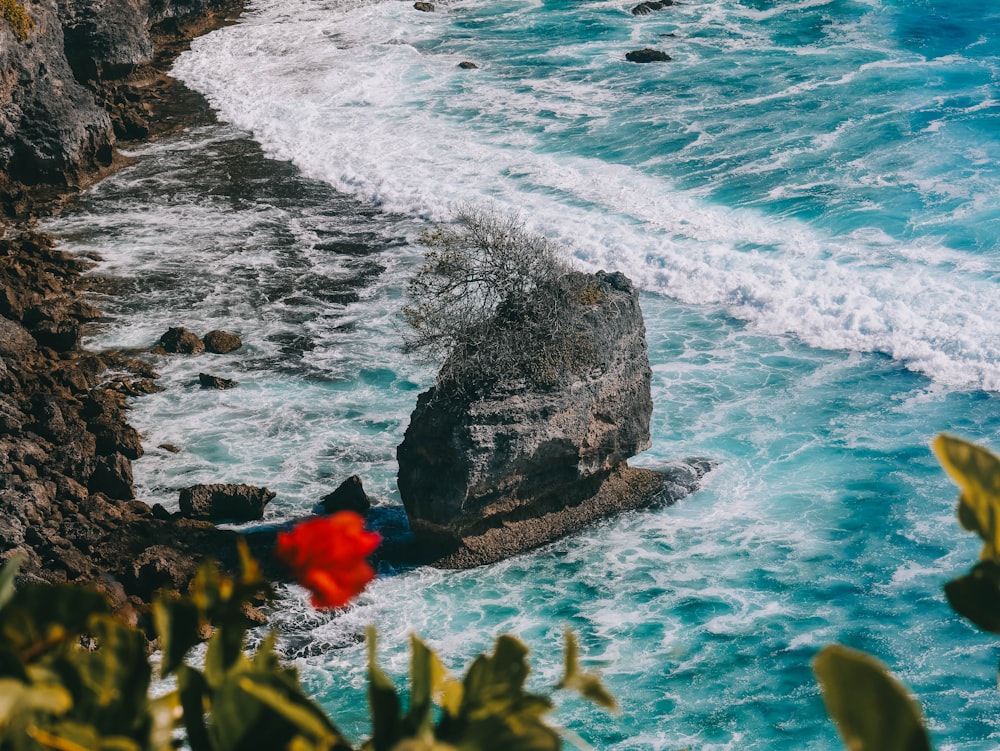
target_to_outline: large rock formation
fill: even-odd
[[[652,471],[628,467],[625,460],[650,446],[651,376],[643,322],[637,296],[629,280],[622,273],[588,275],[572,272],[560,283],[563,288],[549,293],[562,300],[562,336],[583,356],[571,359],[541,384],[521,372],[497,373],[474,389],[465,384],[440,383],[421,395],[398,452],[400,493],[415,536],[424,547],[433,547],[439,565],[462,567],[494,561],[575,531],[595,519],[664,500],[663,492],[677,496],[694,486],[705,468],[689,471],[687,481]]]

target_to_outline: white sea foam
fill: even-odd
[[[550,109],[557,117],[601,120],[609,105],[599,85],[577,83],[570,92],[542,79],[513,85],[499,63],[466,84],[470,71],[455,70],[456,54],[436,55],[430,42],[444,36],[449,14],[416,14],[400,3],[342,4],[328,12],[301,2],[297,5],[261,3],[243,22],[199,40],[177,63],[175,74],[206,93],[225,118],[251,131],[269,153],[294,162],[307,174],[386,209],[441,220],[460,202],[492,202],[519,209],[530,225],[560,240],[587,266],[625,270],[644,287],[692,303],[720,304],[769,333],[791,332],[816,347],[885,352],[911,368],[953,386],[1000,390],[1000,336],[995,278],[939,263],[954,252],[917,240],[923,258],[915,260],[909,243],[867,243],[858,231],[838,237],[791,219],[774,220],[752,210],[732,210],[674,188],[667,180],[598,159],[548,152],[532,133],[539,109]],[[741,98],[741,107],[799,94],[811,88],[846,83],[853,73],[831,81],[806,81],[755,99]],[[862,65],[858,72],[930,62],[878,61]],[[928,181],[922,190],[939,193],[956,186]],[[503,112],[522,124],[521,131],[503,128]],[[813,148],[828,148],[830,142],[821,140]]]

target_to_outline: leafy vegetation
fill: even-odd
[[[22,42],[26,41],[30,32],[33,27],[33,21],[24,8],[17,0],[0,0],[0,14],[7,22],[18,39]]]
[[[409,282],[403,315],[409,327],[403,338],[407,349],[444,362],[438,377],[439,384],[473,391],[489,385],[498,374],[522,378],[534,386],[553,386],[562,370],[583,370],[595,357],[592,343],[577,329],[585,309],[603,301],[603,293],[585,275],[574,273],[562,259],[558,248],[543,236],[528,233],[516,214],[502,215],[495,210],[466,207],[458,211],[454,223],[424,234],[420,240],[429,248],[424,265]]]
[[[252,655],[245,651],[248,623],[243,614],[246,604],[269,589],[255,560],[241,547],[242,571],[236,578],[221,574],[211,562],[202,564],[185,597],[161,596],[154,605],[160,676],[175,678],[175,688],[162,696],[150,696],[152,670],[143,633],[115,619],[102,595],[74,585],[31,585],[14,590],[17,561],[6,564],[0,578],[0,751],[164,751],[178,747],[178,732],[191,751],[352,751],[356,748],[301,687],[296,670],[282,663],[276,650],[277,635],[271,632]],[[527,648],[513,636],[500,636],[492,654],[477,656],[461,681],[450,677],[435,653],[413,636],[408,709],[404,712],[400,693],[377,665],[374,629],[368,631],[371,737],[360,746],[361,751],[560,751],[560,734],[543,719],[553,705],[548,696],[525,691]],[[566,674],[557,688],[570,688],[611,709],[615,703],[594,676],[579,671],[575,641],[567,635]],[[300,551],[310,562],[301,566],[303,572],[354,572],[354,553],[331,562],[315,551]],[[304,546],[329,546],[331,538],[320,539],[313,528],[296,539]],[[191,649],[209,634],[200,667],[189,661]],[[365,551],[369,541],[356,533],[348,546],[360,541]]]

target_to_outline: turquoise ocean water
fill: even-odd
[[[401,356],[397,311],[404,281],[420,262],[419,232],[465,201],[517,210],[530,228],[558,240],[581,267],[623,270],[641,286],[654,376],[653,448],[635,462],[649,466],[692,454],[719,461],[700,492],[665,510],[623,516],[529,555],[469,572],[388,571],[344,614],[316,614],[297,588],[285,589],[275,618],[312,691],[354,738],[365,735],[363,628],[378,625],[386,667],[398,677],[406,671],[405,636],[415,630],[457,669],[506,630],[532,646],[537,688],[557,680],[563,628],[578,632],[587,666],[600,671],[624,708],[616,718],[567,698],[555,718],[599,749],[838,748],[808,666],[818,648],[835,640],[879,655],[916,692],[940,749],[993,749],[1000,743],[995,642],[954,617],[942,598],[942,583],[971,565],[979,546],[953,520],[955,491],[931,457],[927,443],[944,430],[1000,448],[1000,11],[988,0],[803,0],[686,0],[649,16],[633,17],[628,2],[452,0],[425,14],[398,0],[255,0],[241,22],[200,39],[176,64],[176,75],[206,95],[223,121],[135,151],[136,164],[90,190],[77,210],[49,223],[70,250],[99,252],[116,294],[101,301],[112,316],[93,335],[92,346],[148,347],[168,325],[237,330],[248,345],[233,355],[157,360],[166,392],[137,400],[131,416],[150,450],[135,466],[140,498],[175,506],[177,488],[196,482],[237,481],[268,485],[279,493],[267,512],[274,522],[301,514],[342,479],[356,472],[382,504],[397,504],[394,455],[418,392],[433,382],[433,367]],[[624,52],[648,46],[664,50],[672,62],[644,66],[625,63]],[[241,387],[224,393],[198,390],[199,370],[236,378]],[[176,456],[156,447],[165,441],[183,448]]]

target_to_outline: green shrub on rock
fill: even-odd
[[[26,41],[33,26],[33,21],[22,5],[15,0],[0,0],[0,15],[10,26],[13,32],[21,42]]]

